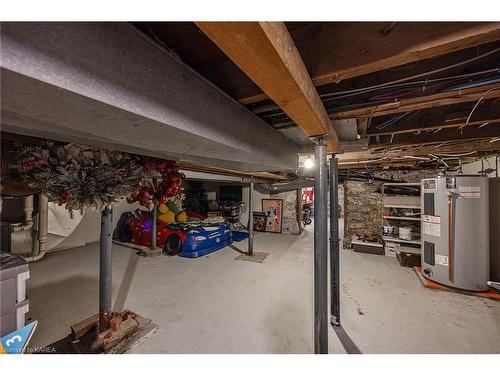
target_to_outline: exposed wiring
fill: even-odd
[[[470,152],[458,154],[450,154],[436,153],[435,155],[447,157],[458,157],[469,156],[477,153],[477,151],[472,151]]]
[[[443,159],[438,156],[433,154],[430,154],[428,155],[434,158],[439,162],[440,162],[446,166],[448,169],[449,167],[449,166]]]
[[[397,83],[406,82],[410,80],[430,75],[454,68],[460,66],[473,62],[500,51],[500,47],[497,48],[476,56],[472,58],[439,68],[426,72],[392,81],[381,84],[370,86],[363,88],[348,90],[334,93],[330,94],[324,94],[323,96],[351,93],[363,91],[370,90],[382,87],[386,87]],[[491,71],[498,71],[498,68],[494,69]],[[426,80],[422,82],[430,82],[430,80]]]
[[[481,96],[472,109],[467,118],[466,122],[462,127],[461,125],[460,129],[463,129],[463,127],[467,126],[470,120],[472,115],[480,103],[485,97],[488,94],[493,91],[498,90],[500,89],[500,86],[499,86],[488,89],[482,96]]]
[[[386,128],[398,122],[403,122],[408,120],[412,118],[421,111],[419,110],[415,110],[417,111],[404,112],[403,114],[399,114],[396,116],[381,124],[376,126],[376,129],[381,130]]]
[[[381,86],[382,85],[369,87],[365,89],[354,89],[356,92],[349,93],[348,91],[341,91],[333,93],[319,95],[324,102],[334,100],[351,97],[354,96],[382,89],[394,88],[417,85],[419,84],[422,85],[422,91],[424,91],[429,85],[431,83],[446,81],[449,83],[463,78],[467,78],[479,75],[494,73],[500,72],[500,68],[495,68],[484,71],[465,74],[433,79],[429,79],[391,85],[387,85]]]
[[[402,81],[400,80],[388,82],[382,84],[355,89],[322,94],[319,95],[323,102],[345,98],[381,89],[394,88],[417,85],[419,84],[423,85],[422,89],[424,89],[431,83],[446,81],[450,82],[455,80],[493,73],[500,73],[500,67],[490,69],[471,73],[432,79],[428,79],[417,81],[395,84],[392,83]],[[267,104],[265,105],[259,106],[252,109],[252,112],[257,114],[271,111],[279,109],[279,106],[272,104]],[[416,76],[408,77],[402,80],[412,79]],[[431,74],[436,73],[433,71],[422,74]],[[500,48],[489,52],[493,53],[500,49]],[[471,62],[469,60],[463,63]],[[480,55],[483,57],[487,55]]]

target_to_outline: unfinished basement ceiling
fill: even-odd
[[[187,163],[244,171],[293,171],[296,167],[296,153],[311,153],[313,143],[301,124],[290,118],[287,111],[279,106],[193,22],[149,22],[145,23],[3,23],[2,31],[2,131],[98,145],[153,156],[174,158]],[[475,152],[479,155],[500,151],[500,23],[372,22],[288,22],[284,28],[295,45],[308,77],[317,91],[319,104],[326,112],[325,117],[340,142],[341,158],[361,168],[367,160],[417,165],[411,157],[426,157],[430,154]]]
[[[500,23],[414,22],[287,22],[286,26],[338,135],[344,158],[362,160],[385,157],[384,162],[395,160],[400,156],[424,156],[433,151],[438,154],[442,147],[453,145],[463,153],[468,151],[493,152],[500,149],[500,106]],[[248,77],[194,22],[177,23],[133,23],[136,27],[208,79],[271,126],[281,132],[298,145],[301,152],[310,152],[313,144],[305,132]],[[474,116],[467,120],[474,107]]]

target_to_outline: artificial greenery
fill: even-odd
[[[139,189],[144,177],[144,170],[137,158],[125,153],[102,150],[74,144],[62,145],[47,142],[39,146],[33,146],[23,149],[19,155],[19,161],[27,176],[33,180],[51,202],[56,202],[60,205],[65,204],[68,210],[83,210],[87,208],[94,208],[101,210],[109,206]]]

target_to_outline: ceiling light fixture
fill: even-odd
[[[314,161],[310,157],[306,159],[305,159],[304,163],[304,167],[307,169],[310,169],[314,167]]]

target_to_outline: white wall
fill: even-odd
[[[89,209],[84,215],[80,223],[74,231],[63,241],[52,250],[59,250],[77,247],[86,245],[86,244],[98,241],[100,236],[100,212]],[[140,207],[139,203],[129,204],[124,200],[113,207],[113,227],[115,226],[120,217],[123,212],[130,211]]]
[[[477,174],[481,169],[482,171],[482,163],[480,160],[471,163],[465,164],[462,165],[462,169],[464,174]],[[498,167],[496,164],[496,157],[494,156],[484,160],[484,167],[485,169],[490,168],[496,169],[496,168],[500,167],[500,160]],[[496,172],[495,172],[488,174],[488,177],[494,177],[496,176]],[[500,170],[499,172],[499,177],[500,175]]]
[[[241,218],[241,223],[247,226],[248,222],[249,212],[247,205],[249,197],[249,187],[242,187],[242,199],[245,204],[245,212],[242,213]],[[262,211],[262,203],[261,199],[266,198],[270,198],[269,194],[262,194],[254,189],[253,194],[253,211]]]

